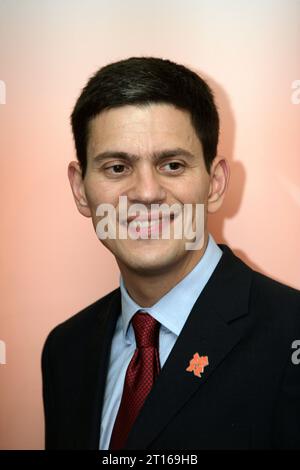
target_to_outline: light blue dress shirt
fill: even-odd
[[[142,308],[128,295],[122,276],[120,275],[121,300],[122,312],[118,319],[113,337],[106,382],[101,422],[100,449],[105,450],[109,449],[110,438],[121,400],[127,368],[136,348],[134,331],[131,322],[133,315],[140,309],[145,310],[157,320],[161,325],[159,333],[159,351],[160,363],[162,368],[178,337],[198,297],[212,274],[222,255],[222,251],[215,242],[211,234],[209,234],[207,247],[202,257],[194,268],[177,284],[155,304],[150,308]]]

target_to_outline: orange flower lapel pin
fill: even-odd
[[[200,357],[198,353],[195,353],[190,361],[189,365],[186,369],[186,371],[194,372],[194,376],[201,377],[201,373],[203,373],[204,369],[204,367],[208,365],[209,364],[208,360],[208,356],[201,356]]]

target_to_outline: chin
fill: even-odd
[[[172,251],[165,250],[160,250],[156,252],[151,252],[151,250],[144,250],[139,253],[133,253],[132,251],[130,257],[127,252],[124,256],[120,256],[119,259],[121,263],[127,266],[127,268],[136,272],[146,275],[147,273],[152,274],[158,274],[171,269],[172,265],[178,261],[178,253],[176,257],[177,251],[172,250]]]
[[[160,261],[161,262],[151,262],[153,263],[143,261],[134,263],[133,264],[132,259],[130,263],[126,263],[127,268],[130,270],[140,274],[144,276],[151,275],[157,275],[164,272],[165,270],[169,270],[169,265]]]

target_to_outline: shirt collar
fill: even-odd
[[[195,302],[212,274],[222,255],[222,251],[214,240],[211,234],[209,234],[207,247],[202,257],[193,269],[177,284],[151,307],[147,308],[143,308],[134,301],[126,289],[122,275],[120,273],[120,284],[122,312],[122,327],[124,337],[127,343],[132,343],[134,339],[132,331],[128,328],[133,315],[139,310],[145,310],[158,321],[159,321],[164,328],[178,336],[184,325]]]

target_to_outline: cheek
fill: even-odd
[[[194,181],[193,184],[188,184],[182,191],[178,191],[177,194],[178,199],[180,199],[182,203],[204,203],[207,201],[208,191],[208,186],[206,182],[197,180],[199,181]]]
[[[91,209],[96,210],[99,204],[107,203],[112,204],[115,208],[118,203],[119,192],[116,186],[109,184],[103,184],[102,182],[91,180],[85,184],[85,192],[89,205]]]

